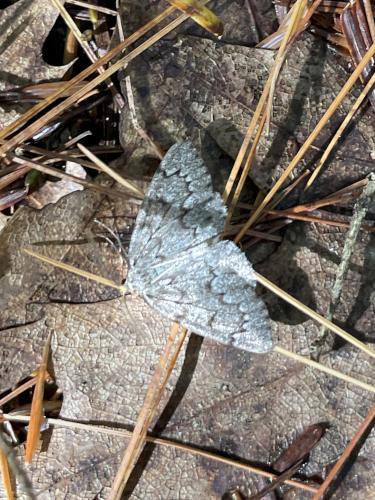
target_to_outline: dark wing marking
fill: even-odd
[[[196,333],[209,337],[219,342],[254,352],[265,352],[272,349],[272,339],[267,310],[263,302],[255,293],[256,279],[252,268],[245,255],[231,241],[223,241],[212,244],[204,243],[187,251],[172,262],[168,261],[161,265],[150,267],[149,274],[150,280],[145,284],[143,295],[150,304],[163,315],[182,324]]]

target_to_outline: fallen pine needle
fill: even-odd
[[[25,457],[26,463],[31,463],[40,439],[40,431],[44,416],[43,413],[43,404],[44,388],[48,362],[49,352],[50,354],[51,332],[47,339],[43,352],[42,359],[38,372],[31,406],[30,419],[27,435]]]
[[[372,393],[375,393],[375,386],[368,384],[348,375],[326,366],[318,362],[314,361],[309,358],[296,354],[283,348],[279,346],[274,346],[274,352],[275,352],[289,358],[293,359],[311,367],[347,382],[357,386]]]
[[[271,479],[277,479],[278,475],[250,465],[247,463],[224,456],[189,445],[164,438],[154,437],[148,434],[145,441],[162,446],[176,449],[194,455],[199,456],[237,468],[241,469],[247,472],[252,473]],[[112,428],[101,425],[88,424],[82,422],[52,418],[48,418],[47,423],[52,426],[66,428],[76,430],[82,430],[86,432],[100,433],[112,436],[124,438],[129,438],[133,432],[124,429]],[[297,488],[308,491],[313,493],[317,491],[316,487],[301,482],[296,480],[285,480],[284,483]],[[10,422],[29,422],[31,417],[8,414],[4,414],[3,417]]]
[[[0,467],[3,484],[3,485],[7,500],[13,500],[14,498],[14,494],[10,475],[9,468],[8,460],[6,455],[2,449],[0,449]]]
[[[331,104],[307,139],[278,180],[267,194],[260,205],[255,210],[247,222],[236,237],[234,242],[238,243],[246,232],[254,223],[272,199],[276,193],[281,187],[290,174],[302,159],[307,151],[321,131],[335,112],[355,83],[360,76],[363,70],[371,60],[375,54],[375,42],[366,53],[361,61],[355,69]]]
[[[118,290],[125,294],[126,287],[123,285],[117,285],[114,281],[86,271],[82,270],[70,265],[49,257],[40,254],[29,249],[24,248],[23,252],[31,256],[56,267],[86,278],[87,279],[95,281],[104,285],[109,286]]]
[[[136,185],[125,179],[107,165],[95,155],[87,148],[79,143],[77,145],[80,150],[97,166],[100,171],[104,172],[123,186],[134,193],[143,200],[144,194]]]

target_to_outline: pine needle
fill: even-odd
[[[235,242],[238,243],[247,231],[255,222],[291,173],[300,162],[311,145],[332,116],[361,75],[362,71],[371,60],[375,54],[375,42],[367,52],[352,74],[342,88],[307,139],[278,180],[265,197],[261,204],[257,208],[239,233],[235,238]]]
[[[40,438],[40,431],[44,416],[43,413],[43,404],[44,388],[47,370],[48,360],[50,352],[51,332],[48,337],[43,351],[41,364],[40,364],[37,376],[37,381],[35,387],[31,406],[30,419],[27,435],[25,457],[26,463],[31,463],[35,452],[38,446]]]
[[[136,185],[125,179],[107,165],[95,155],[87,148],[78,142],[77,147],[97,166],[100,171],[104,172],[123,186],[127,189],[136,194],[139,198],[144,199],[144,194]]]
[[[7,457],[3,450],[0,447],[0,467],[3,485],[7,500],[12,500],[15,498],[14,495],[11,478],[10,475],[9,466]]]
[[[125,293],[126,287],[123,285],[117,285],[114,281],[86,271],[80,269],[52,258],[42,255],[30,249],[23,248],[23,252],[42,261],[52,265],[55,267],[62,269],[85,278],[119,290],[121,293]]]

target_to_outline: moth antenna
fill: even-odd
[[[125,249],[118,234],[114,231],[108,226],[99,220],[94,218],[94,222],[105,229],[114,238],[117,243],[118,247],[107,237],[105,236],[100,236],[103,238],[108,242],[110,243],[112,247],[117,251],[115,252],[119,252],[121,257],[126,262],[128,269],[129,267],[129,261],[126,250]]]

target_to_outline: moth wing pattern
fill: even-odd
[[[204,241],[218,236],[223,231],[226,214],[226,209],[219,194],[213,191],[211,177],[206,167],[193,146],[189,141],[171,147],[163,159],[150,184],[148,192],[140,209],[132,236],[129,249],[129,259],[130,267],[141,269],[146,266],[184,251]]]
[[[272,349],[272,338],[267,309],[261,299],[256,294],[256,276],[246,257],[232,241],[220,241],[213,243],[203,243],[188,250],[172,263],[168,261],[149,270],[153,278],[145,287],[143,294],[146,301],[164,316],[179,322],[190,330],[219,342],[253,352],[266,352]]]

